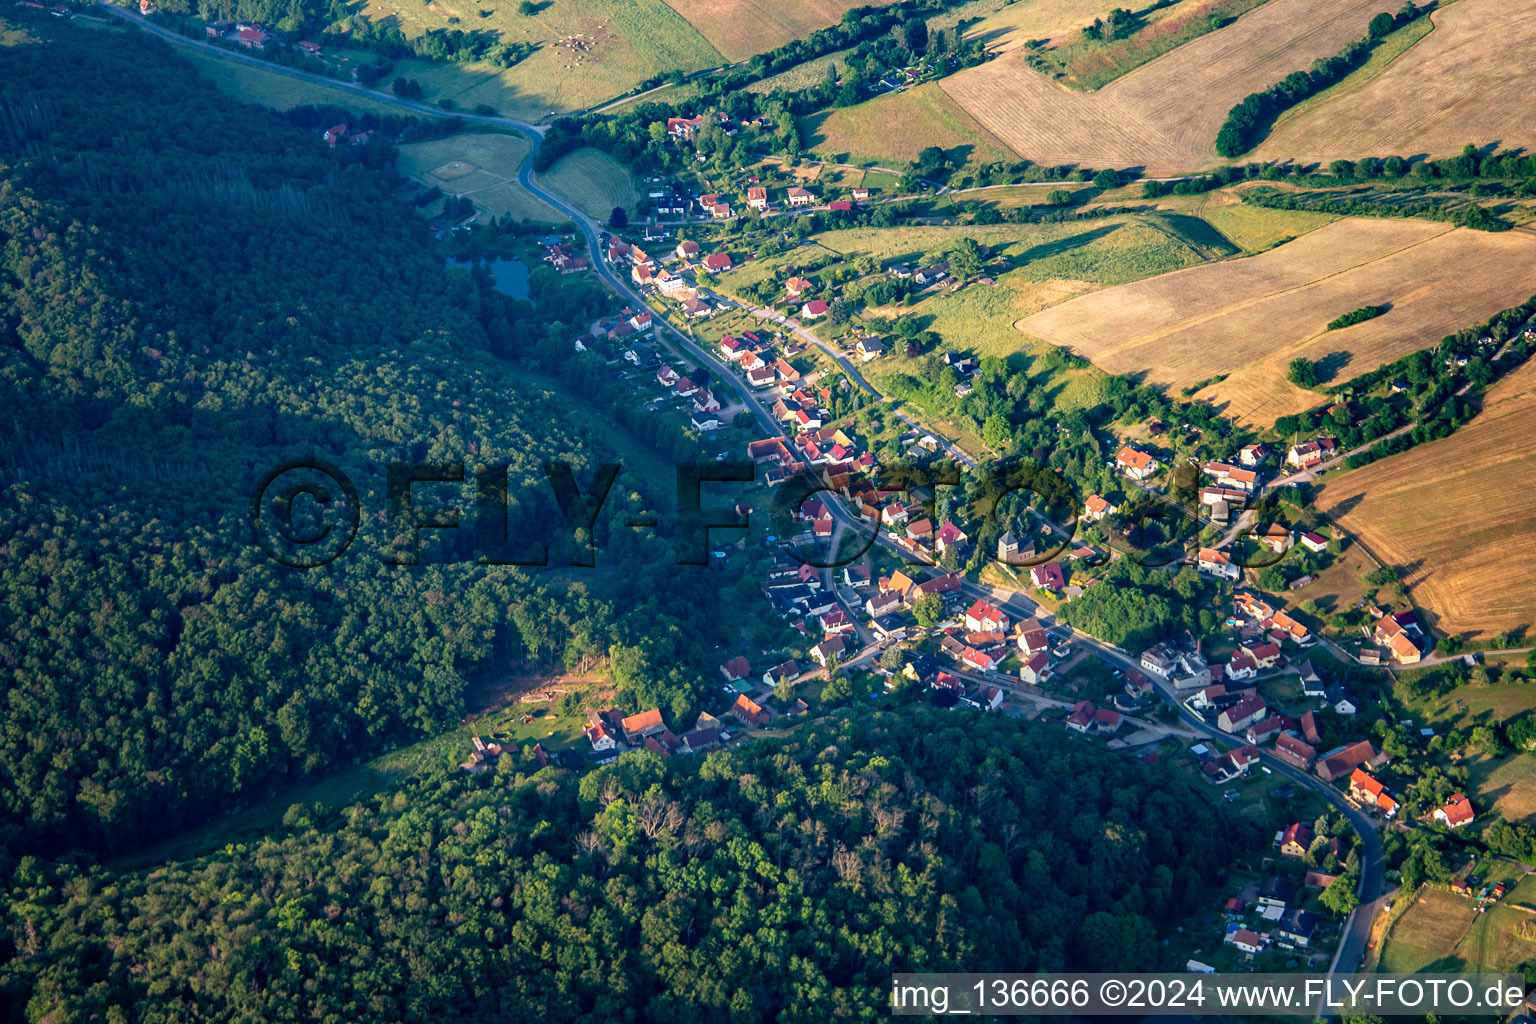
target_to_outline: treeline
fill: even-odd
[[[803,725],[793,737],[667,761],[641,751],[581,776],[513,754],[481,776],[435,774],[333,815],[292,808],[287,834],[153,871],[122,873],[65,862],[0,860],[4,891],[0,995],[11,1020],[392,1020],[767,1022],[883,1021],[893,972],[986,970],[1001,963],[1020,971],[1175,969],[1183,965],[1163,944],[1175,923],[1211,897],[1225,864],[1263,838],[1245,819],[1225,816],[1190,786],[1148,773],[1133,759],[1015,719],[916,708]]]
[[[1337,214],[1343,216],[1363,216],[1387,218],[1411,218],[1445,222],[1477,230],[1497,232],[1512,229],[1512,223],[1475,202],[1451,208],[1448,197],[1430,198],[1414,202],[1384,202],[1373,196],[1341,196],[1326,192],[1280,193],[1269,191],[1252,190],[1243,194],[1243,202],[1272,209],[1299,210]]]
[[[1367,305],[1340,316],[1331,321],[1327,325],[1327,330],[1341,329],[1379,317],[1388,311],[1388,307],[1384,305]]]
[[[708,610],[717,580],[679,569],[675,540],[616,526],[652,504],[656,483],[622,475],[595,528],[599,566],[553,586],[540,569],[496,564],[547,538],[555,567],[576,555],[575,541],[546,525],[561,521],[541,463],[568,460],[579,474],[614,454],[604,434],[570,415],[571,398],[524,383],[507,357],[583,330],[593,307],[550,273],[534,273],[540,311],[491,289],[486,278],[444,267],[420,218],[392,200],[396,173],[369,165],[366,146],[330,148],[283,116],[232,103],[148,34],[81,32],[46,19],[25,30],[41,41],[0,48],[0,76],[20,97],[0,139],[0,329],[13,342],[0,349],[0,464],[6,489],[0,495],[0,656],[8,698],[0,707],[0,845],[13,851],[120,850],[266,796],[303,778],[459,722],[469,687],[517,672],[595,663],[625,651],[618,702],[688,715],[719,694],[707,678],[711,649],[730,635]],[[318,455],[354,478],[363,512],[354,545],[324,568],[302,573],[274,563],[252,532],[251,490],[269,466]],[[391,462],[507,466],[507,543],[476,537],[470,487],[443,486],[420,497],[466,510],[459,530],[422,530],[420,565],[387,565],[410,550],[411,532],[386,518],[384,467]]]
[[[1276,116],[1305,99],[1335,84],[1364,64],[1380,41],[1397,29],[1415,20],[1429,8],[1420,8],[1408,0],[1395,16],[1382,11],[1371,19],[1365,36],[1348,44],[1342,51],[1330,57],[1317,59],[1309,70],[1293,72],[1277,83],[1260,92],[1249,95],[1233,107],[1216,138],[1215,147],[1220,155],[1230,158],[1238,156],[1253,148],[1267,133]]]

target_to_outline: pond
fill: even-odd
[[[521,261],[514,259],[497,259],[485,261],[455,260],[450,258],[449,265],[467,265],[474,262],[483,262],[492,275],[496,289],[518,300],[530,300],[529,267]]]

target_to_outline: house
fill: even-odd
[[[727,204],[721,203],[716,203],[708,209],[714,219],[729,219],[732,215],[731,207]]]
[[[271,38],[266,32],[256,27],[247,27],[239,30],[235,40],[240,45],[248,49],[259,51],[265,50]]]
[[[720,672],[727,683],[733,683],[743,679],[751,672],[749,660],[743,656],[738,656],[729,660],[720,666]]]
[[[1240,929],[1227,934],[1226,941],[1245,953],[1256,954],[1262,951],[1265,947],[1265,940],[1256,933],[1248,929]]]
[[[1239,461],[1243,466],[1252,468],[1261,465],[1268,457],[1271,452],[1267,446],[1260,444],[1251,444],[1246,446],[1239,451]]]
[[[1295,896],[1296,890],[1295,885],[1285,877],[1277,876],[1266,881],[1259,891],[1258,902],[1260,907],[1274,907],[1285,908]]]
[[[645,737],[658,734],[666,729],[660,710],[655,708],[621,719],[621,728],[627,742],[634,744]]]
[[[946,261],[929,266],[920,268],[913,273],[913,280],[920,286],[928,286],[945,280],[949,275],[949,265]]]
[[[762,678],[763,684],[773,689],[786,679],[792,680],[800,674],[798,663],[791,659],[766,671]]]
[[[348,131],[346,124],[340,124],[330,128],[324,133],[323,138],[326,144],[333,148],[346,138]]]
[[[878,639],[902,640],[906,638],[908,630],[906,622],[895,614],[886,614],[872,619],[870,623],[871,630]]]
[[[856,187],[851,190],[851,194],[854,201],[862,202],[868,200],[871,194],[870,189],[863,187]]]
[[[1059,563],[1053,562],[1032,567],[1030,572],[1031,580],[1035,586],[1052,591],[1061,591],[1065,586],[1065,579],[1063,571]]]
[[[833,200],[826,205],[829,212],[851,212],[853,208],[852,203],[846,200]]]
[[[1237,733],[1243,731],[1251,724],[1257,721],[1265,714],[1266,705],[1262,697],[1255,694],[1245,698],[1237,704],[1221,712],[1217,720],[1217,727],[1228,733]]]
[[[1286,461],[1288,465],[1298,469],[1310,469],[1322,463],[1333,453],[1338,443],[1332,438],[1320,438],[1292,446],[1288,451]]]
[[[775,369],[765,366],[752,369],[747,372],[748,383],[755,388],[770,386],[776,379]]]
[[[965,612],[965,625],[970,632],[1006,632],[1012,620],[1004,611],[979,598]]]
[[[799,276],[794,276],[785,281],[785,290],[787,297],[794,299],[798,298],[815,287],[815,282]]]
[[[1040,686],[1054,673],[1048,653],[1040,652],[1028,658],[1021,665],[1019,674],[1022,681],[1027,684]]]
[[[815,319],[826,314],[829,308],[828,304],[825,300],[817,299],[806,303],[802,308],[802,316],[807,319]]]
[[[1283,611],[1276,611],[1260,624],[1270,631],[1271,636],[1292,641],[1300,645],[1305,645],[1311,642],[1311,636],[1309,628],[1294,619]]]
[[[1126,476],[1141,483],[1153,476],[1161,466],[1153,456],[1130,445],[1126,445],[1117,453],[1116,464]]]
[[[1278,937],[1294,946],[1304,948],[1308,946],[1318,926],[1318,917],[1299,907],[1288,912],[1277,926],[1274,932]]]
[[[931,519],[923,518],[908,525],[905,530],[906,538],[915,543],[924,543],[930,539],[934,533]]]
[[[1256,532],[1257,540],[1276,553],[1283,553],[1292,545],[1292,535],[1290,530],[1276,522],[1261,530]]]
[[[885,353],[885,347],[878,338],[864,337],[859,340],[855,347],[861,361],[867,362]]]
[[[704,121],[703,114],[688,118],[671,117],[666,120],[666,131],[669,136],[679,139],[689,139],[702,125]]]
[[[1162,642],[1142,652],[1139,666],[1149,674],[1172,683],[1176,689],[1193,689],[1202,687],[1212,682],[1212,671],[1199,650],[1180,650],[1169,643]]]
[[[801,375],[784,358],[778,357],[773,365],[779,380],[784,383],[791,384],[799,381]]]
[[[829,663],[842,655],[846,649],[846,639],[840,634],[825,639],[810,650],[810,656],[819,666],[827,667]]]
[[[1117,513],[1119,508],[1098,494],[1087,497],[1085,504],[1085,517],[1094,522],[1100,522],[1107,516]]]
[[[1310,660],[1302,662],[1298,667],[1298,673],[1303,695],[1312,698],[1319,698],[1326,695],[1326,686],[1321,676],[1315,669]]]
[[[953,548],[958,550],[968,545],[969,539],[966,533],[952,521],[946,521],[940,528],[935,537],[936,546],[942,552]]]
[[[1446,803],[1435,809],[1432,816],[1434,821],[1449,828],[1459,828],[1471,823],[1475,817],[1473,809],[1467,797],[1461,793],[1454,793]]]
[[[1300,543],[1308,550],[1314,553],[1321,553],[1325,551],[1328,543],[1328,539],[1314,532],[1306,532],[1301,534],[1300,539]]]
[[[854,631],[855,627],[853,623],[842,609],[835,609],[821,615],[819,620],[823,633],[830,634],[838,634]]]
[[[695,433],[703,433],[721,428],[721,422],[715,414],[704,412],[696,412],[690,416],[690,424]]]
[[[319,44],[312,41],[299,41],[294,45],[305,55],[318,58],[322,55],[322,48]],[[141,7],[146,1],[148,0],[141,0]]]
[[[788,203],[792,207],[800,207],[812,205],[815,200],[815,195],[803,187],[795,186],[787,190]]]
[[[1333,706],[1336,713],[1342,716],[1350,716],[1356,714],[1359,709],[1358,698],[1347,688],[1341,685],[1327,687],[1326,698],[1327,703]]]
[[[1317,717],[1314,711],[1309,710],[1302,715],[1301,724],[1302,736],[1309,743],[1315,745],[1320,742],[1320,734],[1317,727]]]
[[[1279,850],[1282,855],[1297,858],[1305,856],[1314,841],[1315,835],[1312,827],[1305,823],[1297,822],[1290,825],[1282,832],[1279,846]]]
[[[883,590],[867,599],[865,603],[865,612],[872,620],[893,614],[901,610],[903,606],[903,594],[893,590]]]
[[[720,729],[713,727],[697,728],[681,736],[682,747],[685,752],[693,753],[719,746],[721,741]]]
[[[1411,612],[1405,611],[1388,615],[1384,614],[1377,622],[1372,634],[1373,642],[1385,647],[1392,657],[1404,664],[1417,663],[1423,655],[1419,642],[1422,637],[1422,632]]]
[[[1314,768],[1315,773],[1325,781],[1334,781],[1360,766],[1377,760],[1380,756],[1369,740],[1361,740],[1355,743],[1341,747],[1322,756]]]
[[[1221,486],[1246,493],[1254,490],[1258,482],[1258,476],[1254,471],[1215,461],[1206,463],[1203,467],[1204,474],[1213,477]]]
[[[727,713],[749,728],[766,725],[772,718],[763,707],[743,694],[739,694]]]
[[[632,280],[637,286],[645,287],[654,285],[655,273],[651,263],[639,263],[633,267],[631,273]]]
[[[1282,733],[1275,738],[1274,754],[1280,759],[1302,770],[1309,770],[1315,762],[1316,758],[1315,748],[1298,738]]]
[[[1348,782],[1348,792],[1362,807],[1375,808],[1381,811],[1389,818],[1393,816],[1397,809],[1397,802],[1387,793],[1383,784],[1357,766],[1353,771]]]
[[[679,275],[671,273],[664,268],[655,273],[654,282],[662,294],[676,296],[688,290],[689,285],[686,279]]]
[[[1225,553],[1219,550],[1210,548],[1201,548],[1198,554],[1196,563],[1199,570],[1223,579],[1234,580],[1238,579],[1241,574],[1241,569],[1231,561]]]
[[[766,187],[757,186],[751,187],[747,190],[747,203],[750,209],[762,210],[766,209],[768,202],[768,196]]]
[[[969,699],[971,703],[984,711],[990,711],[995,710],[1001,706],[1004,700],[1004,691],[999,687],[983,683],[977,683]]]
[[[1282,727],[1282,720],[1275,716],[1270,716],[1248,726],[1245,732],[1245,738],[1249,744],[1259,746],[1280,735]]]
[[[698,257],[701,250],[700,246],[697,242],[690,240],[684,240],[679,243],[675,250],[679,258],[685,260],[691,260]]]
[[[725,253],[715,253],[703,259],[702,266],[705,271],[712,274],[721,272],[731,269],[732,265],[731,257]]]
[[[697,298],[686,298],[681,304],[682,311],[691,318],[698,318],[708,316],[711,310],[709,305]]]

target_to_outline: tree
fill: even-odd
[[[531,16],[538,13],[540,7],[530,0],[521,0],[517,9],[519,13],[524,16]]]
[[[1299,387],[1311,389],[1316,387],[1320,381],[1319,371],[1316,363],[1304,357],[1297,357],[1288,364],[1287,380]]]
[[[878,659],[880,667],[890,672],[897,672],[905,665],[905,656],[901,648],[893,646],[882,651]]]
[[[968,281],[979,274],[982,266],[982,254],[978,242],[969,236],[960,238],[955,249],[949,254],[950,270],[955,279],[962,282]]]
[[[1389,34],[1394,29],[1394,19],[1392,15],[1384,11],[1374,15],[1368,24],[1368,39],[1377,40]]]
[[[623,207],[617,206],[611,210],[609,218],[609,226],[615,230],[621,230],[627,226],[628,222],[627,213]]]
[[[1341,917],[1346,916],[1355,910],[1359,904],[1357,875],[1352,872],[1338,877],[1325,888],[1319,898],[1322,905]]]
[[[944,618],[944,606],[942,598],[937,594],[927,593],[920,597],[913,607],[913,613],[919,628],[930,629]]]
[[[1109,169],[1103,169],[1096,174],[1093,180],[1094,184],[1100,189],[1107,190],[1115,188],[1119,186],[1119,174],[1115,170]]]
[[[1061,189],[1053,189],[1047,192],[1045,200],[1047,205],[1058,206],[1065,205],[1071,201],[1072,197],[1072,193],[1067,190]]]

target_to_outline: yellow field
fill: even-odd
[[[666,0],[667,4],[692,25],[730,61],[741,60],[804,37],[814,31],[837,23],[847,9],[858,6],[882,6],[890,0],[745,0]]]
[[[521,136],[486,133],[465,133],[439,139],[401,146],[397,166],[403,174],[455,196],[465,196],[475,203],[481,222],[509,213],[514,219],[561,223],[565,217],[530,193],[516,182],[517,173],[530,149],[530,143]]]
[[[1424,970],[1430,964],[1452,956],[1475,917],[1472,901],[1442,889],[1425,889],[1393,927],[1382,952],[1378,970],[1388,973],[1414,973]]]
[[[599,150],[583,148],[564,156],[548,171],[538,176],[539,183],[562,196],[591,217],[606,219],[614,207],[621,207],[633,215],[638,198],[628,169],[611,156]]]
[[[1042,39],[1060,41],[1107,13],[1108,9],[1101,0],[1017,0],[984,18],[967,29],[965,38],[982,41],[992,49],[1003,51],[1011,50],[1031,40]]]
[[[1536,101],[1536,79],[1526,61],[1510,60],[1510,55],[1536,51],[1536,0],[1459,0],[1432,15],[1435,29],[1378,73],[1354,86],[1348,81],[1320,102],[1282,118],[1252,156],[1259,159],[1327,160],[1389,154],[1444,156],[1459,152],[1465,143],[1498,143],[1501,149],[1536,145],[1536,126],[1528,115]]]
[[[1469,776],[1475,788],[1472,796],[1475,807],[1492,809],[1506,820],[1513,822],[1529,822],[1536,814],[1536,755],[1521,753],[1497,759],[1484,757],[1470,769]],[[1536,694],[1528,694],[1522,710],[1527,709],[1536,701]]]
[[[815,152],[856,162],[881,162],[894,166],[913,160],[925,146],[938,146],[948,150],[963,147],[963,158],[978,161],[1011,161],[1018,158],[1007,146],[945,94],[938,83],[926,83],[911,89],[875,98],[867,102],[802,119],[802,135]]]
[[[407,0],[367,0],[360,12],[371,19],[395,22],[410,38],[436,27],[495,32],[501,41],[534,43],[540,49],[505,71],[489,64],[434,63],[407,59],[395,63],[395,76],[419,80],[430,103],[446,99],[465,111],[485,103],[501,114],[535,121],[557,114],[587,109],[624,93],[642,81],[675,69],[689,72],[717,66],[724,62],[712,45],[661,0],[562,0],[542,4],[533,16],[518,15],[516,0],[501,0],[484,8],[451,0],[433,0],[425,5]],[[480,9],[491,12],[484,18],[477,16]]]
[[[1381,559],[1402,571],[1413,602],[1441,632],[1484,637],[1536,622],[1536,449],[1531,443],[1532,424],[1536,424],[1536,361],[1528,363],[1491,388],[1481,413],[1453,435],[1339,476],[1322,488],[1316,503]]]
[[[1536,232],[1521,229],[1494,235],[1423,221],[1345,218],[1326,225],[1260,255],[1212,264],[1082,297],[1021,321],[1020,330],[1080,353],[1111,373],[1145,372],[1151,382],[1177,388],[1228,373],[1227,379],[1198,393],[1239,423],[1263,425],[1318,404],[1321,397],[1286,382],[1287,363],[1299,356],[1321,362],[1333,381],[1343,381],[1431,344],[1444,335],[1527,299],[1536,285],[1530,269],[1536,256]],[[1342,330],[1325,331],[1328,321],[1367,303],[1391,306],[1387,314]]]
[[[987,129],[1024,157],[1043,164],[1080,164],[1092,167],[1143,168],[1153,175],[1185,172],[1219,163],[1212,145],[1231,107],[1250,93],[1264,89],[1293,71],[1307,68],[1316,58],[1332,55],[1363,33],[1370,18],[1381,10],[1381,0],[1272,0],[1226,27],[1200,37],[1124,75],[1094,93],[1075,93],[1029,67],[1017,52],[946,78],[942,87]],[[1513,74],[1519,62],[1509,62]]]

